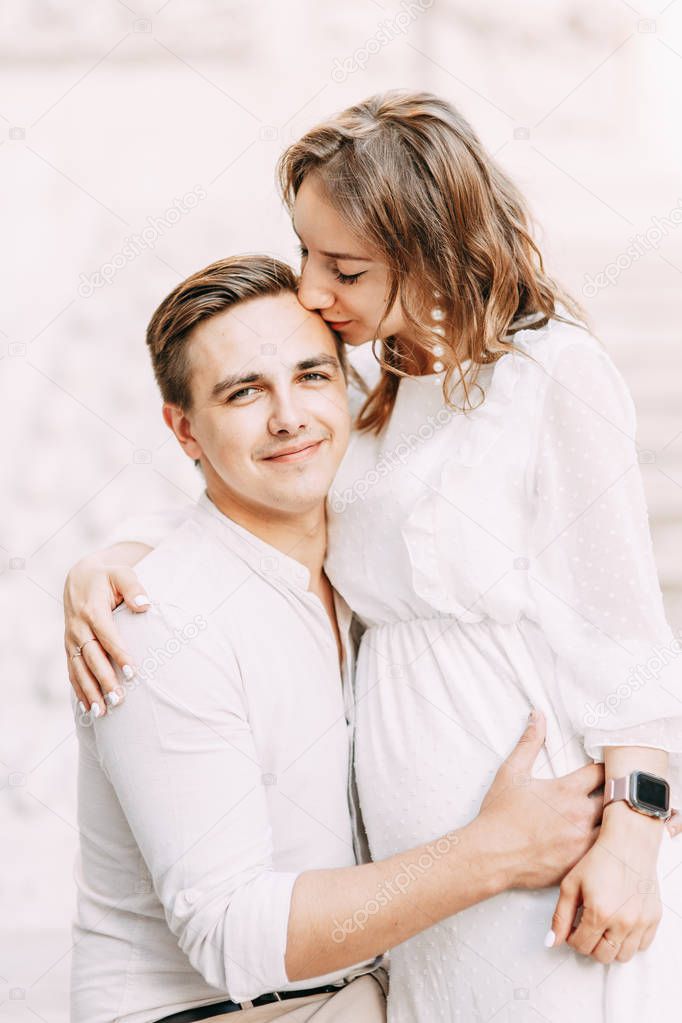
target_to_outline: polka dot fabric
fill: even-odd
[[[485,402],[472,413],[454,412],[444,404],[439,375],[402,379],[392,418],[380,435],[356,434],[330,493],[328,574],[364,625],[356,674],[356,763],[359,791],[372,854],[380,858],[428,840],[473,818],[495,771],[521,734],[531,704],[544,710],[548,721],[547,748],[536,773],[560,775],[602,755],[604,745],[649,745],[667,748],[676,764],[682,755],[680,648],[666,625],[654,564],[636,452],[634,411],[625,385],[603,348],[580,327],[555,321],[543,329],[517,334],[518,352],[482,369]],[[664,839],[660,864],[665,915],[652,949],[627,963],[608,968],[567,951],[543,947],[557,892],[507,892],[432,928],[392,952],[389,1018],[393,1021],[530,1021],[618,1023],[667,1016],[676,999],[674,978],[682,927],[682,843]]]

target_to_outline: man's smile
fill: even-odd
[[[317,441],[309,441],[296,447],[292,446],[274,455],[268,456],[262,460],[277,463],[286,463],[302,461],[316,454],[324,442],[324,438]]]

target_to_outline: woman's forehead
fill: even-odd
[[[309,247],[314,244],[315,248],[337,254],[350,253],[367,258],[365,248],[337,211],[329,202],[322,187],[310,173],[301,184],[294,205],[292,223],[295,232]]]

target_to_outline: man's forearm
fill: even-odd
[[[289,919],[285,965],[289,980],[295,981],[321,975],[373,958],[454,913],[496,894],[508,885],[510,857],[504,854],[485,820],[478,818],[469,825],[424,845],[381,861],[354,867],[303,872],[297,880],[293,892]]]

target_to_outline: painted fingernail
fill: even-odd
[[[79,709],[82,715],[85,715],[87,712],[85,705],[83,701],[79,701],[78,704]]]
[[[133,598],[133,602],[137,607],[146,606],[150,604],[149,599],[143,595],[138,595]]]
[[[129,665],[125,664],[122,668],[122,672],[126,680],[131,680],[134,676],[135,673],[133,668]]]
[[[115,707],[120,701],[119,694],[113,691],[105,695],[104,699],[107,704],[111,707]]]
[[[554,946],[556,940],[556,936],[552,929],[546,935],[544,941],[544,945],[546,948],[550,948]]]
[[[93,703],[91,707],[91,713],[93,718],[98,718],[101,713],[101,709],[99,703]]]

